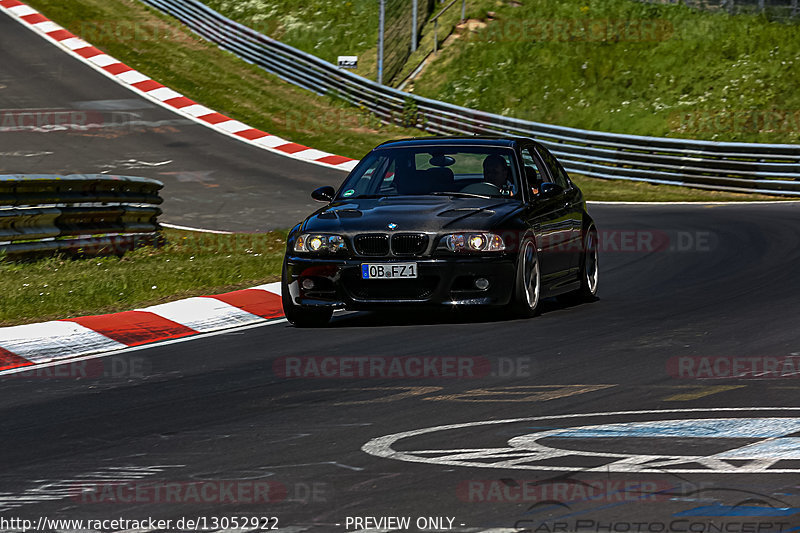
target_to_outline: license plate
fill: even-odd
[[[417,278],[417,263],[373,263],[371,264],[361,264],[362,274],[362,279],[412,279]]]

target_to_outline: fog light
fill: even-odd
[[[474,283],[475,287],[480,290],[487,290],[490,284],[488,280],[484,278],[477,278]]]
[[[305,278],[301,283],[302,288],[305,290],[310,290],[314,288],[315,284],[313,280],[309,278]]]

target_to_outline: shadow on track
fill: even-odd
[[[502,308],[490,309],[449,308],[441,309],[430,309],[407,308],[403,309],[389,309],[377,311],[359,311],[335,314],[327,328],[426,325],[507,323],[505,322],[536,320],[538,317],[528,318],[520,318],[513,315]],[[556,312],[589,305],[595,302],[581,303],[562,302],[553,297],[540,301],[540,316]]]

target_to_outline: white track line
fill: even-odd
[[[163,227],[171,229],[190,231],[206,233],[228,235],[234,234],[234,232],[219,230],[215,230],[185,226],[166,223],[158,223]]]

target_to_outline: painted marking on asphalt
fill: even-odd
[[[360,391],[372,391],[395,390],[400,391],[395,394],[383,397],[366,400],[358,400],[335,402],[333,406],[350,405],[357,405],[387,403],[412,398],[439,391],[443,387],[431,386],[426,387],[367,387],[355,389],[327,389],[330,391],[340,393],[347,390]]]
[[[709,396],[719,393],[746,387],[745,385],[721,385],[717,386],[702,386],[696,387],[693,391],[671,395],[662,399],[664,401],[690,401]]]
[[[776,517],[791,516],[796,514],[800,514],[800,508],[778,508],[759,506],[728,506],[715,503],[714,504],[699,507],[677,513],[673,516],[680,517]]]
[[[186,226],[171,224],[160,222],[160,225],[167,228],[174,229],[215,234],[230,235],[234,232],[216,230],[206,229]]]
[[[770,438],[732,450],[716,454],[713,456],[724,459],[743,460],[755,460],[766,457],[782,460],[796,460],[800,459],[800,438],[794,437],[783,437],[779,438]]]
[[[569,397],[618,386],[614,384],[587,385],[577,384],[575,385],[551,385],[509,386],[490,388],[480,388],[458,393],[422,398],[427,401],[453,401],[477,403],[508,402],[538,402]]]
[[[720,419],[699,419],[617,423],[557,430],[547,432],[547,437],[572,438],[679,437],[726,438],[766,438],[787,435],[800,430],[800,418],[769,418],[763,419],[741,418],[722,418]]]
[[[74,500],[80,498],[81,492],[81,487],[103,480],[110,480],[114,482],[121,482],[145,479],[151,476],[162,474],[170,468],[181,468],[185,466],[180,463],[175,465],[160,465],[140,466],[136,465],[113,467],[108,467],[95,471],[77,475],[68,479],[44,479],[36,480],[37,485],[18,493],[0,493],[0,513],[31,504],[70,499]]]
[[[284,394],[278,399],[288,399],[298,396],[305,396],[312,393],[330,394],[340,398],[343,393],[350,392],[389,392],[389,395],[363,400],[346,400],[331,404],[336,406],[347,405],[361,405],[379,403],[387,403],[417,397],[442,390],[442,387],[436,386],[428,386],[424,387],[412,386],[393,386],[391,387],[362,387],[332,388],[305,390]]]
[[[719,418],[719,413],[759,413],[774,412],[799,414],[800,408],[786,407],[757,407],[748,408],[677,409],[574,414],[486,421],[430,427],[376,438],[363,445],[362,451],[380,457],[404,461],[454,466],[560,471],[673,473],[800,473],[796,465],[790,464],[791,468],[776,466],[779,461],[800,456],[800,438],[790,436],[800,430],[800,418],[776,417],[743,417]],[[392,447],[398,441],[438,432],[500,424],[518,424],[529,422],[568,420],[577,418],[663,416],[679,413],[714,414],[714,418],[654,420],[581,426],[518,435],[508,440],[508,447],[473,449],[436,449],[410,450],[406,443],[402,452]],[[624,438],[639,438],[644,437],[665,439],[659,445],[659,451],[666,447],[668,452],[659,454],[601,452],[591,451],[592,439],[604,439],[605,446],[610,442],[623,446]],[[756,443],[730,443],[731,449],[707,455],[684,455],[684,441],[688,437],[716,440],[715,445],[724,444],[723,439],[763,439]],[[540,442],[548,438],[574,439],[590,449],[562,449]],[[559,466],[546,464],[546,460],[555,457],[567,458],[572,456],[578,458],[575,465],[568,465],[563,458]],[[587,456],[605,464],[586,469]],[[671,439],[675,452],[669,449]],[[736,459],[735,465],[725,459]]]

